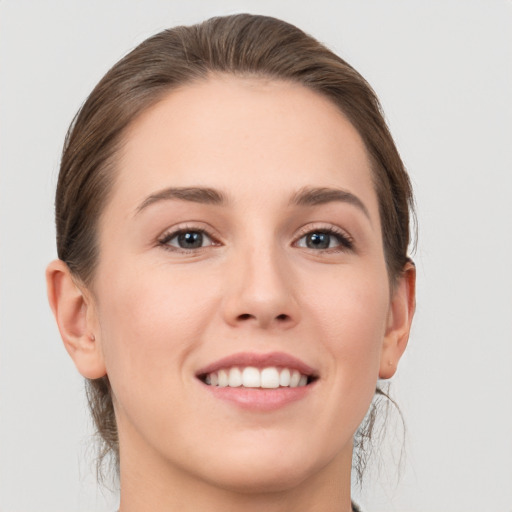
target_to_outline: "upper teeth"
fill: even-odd
[[[255,367],[246,367],[242,368],[236,367],[221,369],[206,375],[205,380],[206,384],[213,386],[224,387],[268,388],[291,387],[305,386],[308,380],[307,376],[302,374],[297,370],[292,370],[288,368],[284,368],[268,367],[260,369]]]

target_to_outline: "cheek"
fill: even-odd
[[[339,343],[334,346],[351,358],[368,360],[372,354],[378,353],[383,339],[388,311],[388,302],[387,295],[375,287],[375,283],[367,283],[369,285],[355,288],[347,287],[337,300],[333,300],[331,315],[325,320],[331,322],[332,330],[336,332],[339,337]]]
[[[318,323],[324,327],[325,336],[329,341],[330,350],[349,354],[353,357],[360,357],[379,349],[384,336],[389,310],[389,288],[386,273],[364,268],[352,268],[340,269],[337,275],[327,275],[319,280],[317,275],[317,289],[312,293],[308,294],[312,297],[309,301],[315,311],[314,315],[318,318]]]
[[[329,379],[334,382],[333,397],[336,404],[342,401],[362,419],[374,393],[379,371],[381,348],[385,333],[389,308],[389,291],[387,279],[382,279],[382,274],[374,275],[347,273],[347,275],[327,285],[327,290],[322,301],[318,301],[316,313],[317,317],[317,325],[321,326],[321,337],[324,348],[330,355],[332,363],[329,369]]]
[[[209,317],[211,298],[197,293],[197,283],[192,282],[184,273],[172,273],[163,266],[152,271],[129,272],[127,267],[119,266],[110,270],[108,283],[101,296],[105,299],[100,305],[100,324],[107,372],[113,391],[119,435],[132,435],[132,426],[151,437],[151,432],[155,432],[156,439],[160,436],[172,445],[173,439],[182,439],[181,424],[187,424],[192,428],[194,418],[186,418],[193,413],[189,405],[190,400],[187,394],[182,392],[191,383],[190,356],[199,345],[204,324]],[[174,417],[180,417],[180,422],[175,424]],[[132,279],[125,278],[132,274]],[[171,452],[179,448],[173,447]]]
[[[183,364],[188,355],[200,341],[200,335],[210,316],[212,298],[204,292],[197,293],[197,283],[190,280],[184,272],[171,272],[163,266],[150,272],[142,270],[138,272],[120,265],[103,274],[109,276],[108,283],[99,295],[104,298],[99,307],[101,334],[104,341],[104,352],[108,374],[111,379],[117,380],[117,385],[133,386],[136,381],[145,387],[155,384],[162,386],[170,385],[171,380],[182,377],[184,369]],[[133,278],[127,279],[130,274]]]

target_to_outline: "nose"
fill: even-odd
[[[225,292],[223,303],[223,313],[224,319],[229,325],[238,327],[251,325],[263,329],[288,329],[296,325],[300,320],[300,314],[299,305],[296,299],[296,282],[289,264],[283,256],[274,251],[251,249],[238,256],[236,260],[230,262],[229,276],[225,283],[229,285]]]

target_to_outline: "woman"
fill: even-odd
[[[354,436],[372,401],[378,378],[390,379],[406,346],[414,309],[415,269],[407,255],[412,194],[409,181],[371,88],[353,68],[295,27],[273,18],[238,14],[167,31],[150,38],[114,66],[98,84],[78,114],[65,142],[56,200],[58,258],[47,269],[48,296],[65,345],[81,374],[88,380],[90,402],[97,429],[120,466],[121,512],[145,510],[300,510],[351,511],[350,484]]]

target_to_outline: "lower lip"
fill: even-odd
[[[208,390],[212,393],[214,397],[234,404],[243,409],[255,411],[273,411],[305,398],[310,392],[315,383],[311,383],[305,386],[296,387],[292,388],[288,387],[283,387],[272,389],[255,388],[233,387],[223,387],[203,385]]]

